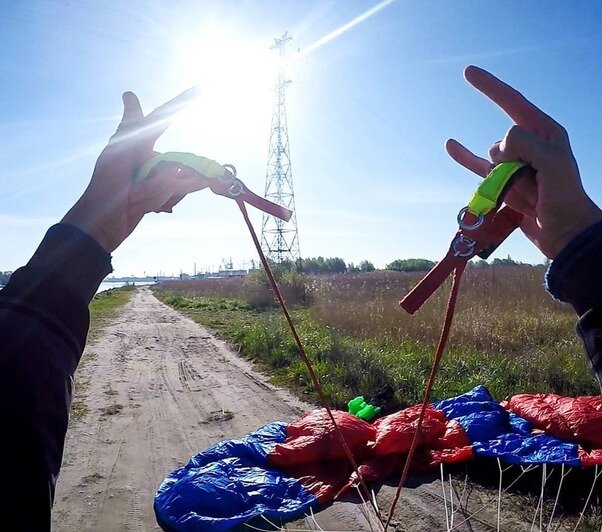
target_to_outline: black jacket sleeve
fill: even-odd
[[[89,326],[89,304],[103,278],[111,271],[110,256],[96,241],[73,226],[58,224],[50,228],[36,252],[27,265],[14,272],[5,288],[0,291],[0,402],[2,413],[2,432],[0,438],[0,511],[2,522],[12,530],[49,530],[55,482],[60,468],[71,400],[73,376],[83,350]]]
[[[552,263],[547,273],[546,282],[548,291],[557,299],[571,304],[580,317],[577,327],[577,331],[583,341],[588,356],[601,384],[602,382],[602,221],[583,231],[566,246]]]

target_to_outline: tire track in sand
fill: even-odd
[[[309,407],[283,390],[275,388],[247,362],[239,358],[207,330],[158,301],[147,288],[141,288],[135,292],[118,317],[86,351],[96,355],[84,365],[77,377],[90,380],[85,399],[90,413],[69,428],[61,474],[58,481],[52,528],[57,531],[157,530],[152,505],[156,489],[167,473],[186,462],[195,453],[223,439],[240,437],[267,422],[294,420]],[[317,520],[324,529],[351,530],[365,529],[361,513],[350,506],[342,513],[336,504]]]

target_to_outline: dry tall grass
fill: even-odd
[[[454,323],[453,342],[466,348],[502,352],[506,355],[531,356],[547,348],[567,344],[577,346],[574,331],[575,315],[571,308],[552,299],[543,288],[544,269],[540,267],[522,267],[495,267],[470,269],[464,275]],[[342,332],[366,338],[387,338],[393,340],[410,340],[434,345],[438,338],[449,291],[449,284],[443,287],[412,317],[398,307],[398,302],[420,279],[422,275],[393,272],[376,272],[371,274],[314,277],[311,281],[311,291],[314,296],[313,315],[320,321]]]
[[[517,392],[553,392],[569,395],[596,394],[599,389],[574,330],[576,316],[571,308],[552,299],[543,289],[544,267],[516,266],[492,266],[487,268],[470,268],[464,276],[449,346],[441,367],[434,394],[441,396],[463,392],[477,384],[485,384],[498,399]],[[419,400],[421,387],[430,366],[431,354],[437,342],[449,291],[449,284],[443,287],[413,316],[407,315],[397,303],[420,279],[421,274],[380,271],[371,273],[309,276],[306,280],[310,303],[296,314],[309,349],[314,355],[335,403],[356,392],[370,394],[385,384],[392,387],[400,404]],[[254,358],[268,361],[270,367],[286,367],[291,380],[304,382],[302,365],[297,368],[294,346],[284,346],[288,333],[274,314],[256,321],[235,339]],[[266,308],[274,296],[260,278],[195,281],[164,284],[163,289],[188,296],[218,297],[243,300],[249,309]],[[285,297],[294,305],[298,302],[299,278],[291,286],[285,285]]]

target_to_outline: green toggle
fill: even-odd
[[[468,206],[468,212],[476,216],[485,215],[496,207],[500,201],[500,197],[504,191],[508,183],[515,173],[527,164],[520,162],[505,162],[497,165],[493,168],[482,182],[470,200]]]
[[[348,402],[348,411],[352,414],[361,419],[365,421],[370,421],[380,413],[380,408],[370,404],[366,403],[366,402],[363,396],[358,396]]]
[[[136,181],[141,181],[148,178],[153,169],[159,164],[164,163],[171,163],[183,169],[190,169],[208,178],[219,178],[225,175],[226,169],[217,162],[207,158],[190,153],[182,152],[167,152],[158,155],[148,160],[135,174],[133,180]]]

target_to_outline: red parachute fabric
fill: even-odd
[[[377,420],[374,424],[376,431],[376,439],[370,446],[377,456],[382,456],[404,454],[409,451],[416,428],[422,405],[416,405]],[[420,446],[433,446],[446,431],[446,417],[444,413],[429,406],[426,410],[421,431]]]
[[[289,465],[285,467],[281,466],[289,475],[298,478],[299,482],[311,493],[317,497],[321,502],[326,502],[334,499],[340,493],[345,490],[348,484],[347,480],[353,473],[353,469],[348,459],[339,459],[341,460],[320,461]]]
[[[325,409],[313,410],[295,423],[288,424],[286,442],[276,444],[268,456],[268,462],[271,466],[279,468],[299,479],[304,486],[322,502],[331,500],[351,487],[357,479]],[[379,419],[372,425],[346,412],[333,411],[337,423],[354,457],[358,461],[360,474],[366,482],[382,481],[401,471],[415,431],[421,405],[416,405]],[[456,420],[448,420],[442,411],[429,407],[423,422],[420,450],[415,457],[413,467],[423,469],[442,463],[456,463],[474,458],[469,441],[461,425]]]
[[[565,397],[550,393],[546,394],[520,394],[514,396],[503,406],[531,422],[535,428],[562,439],[576,442],[595,447],[602,447],[602,397],[596,396]]]
[[[303,485],[322,502],[332,500],[336,495],[350,486],[349,480],[353,471],[340,440],[325,409],[318,409],[309,413],[297,421],[287,426],[287,437],[284,443],[276,445],[268,456],[268,463],[285,471],[293,476],[298,477]],[[376,431],[374,426],[346,412],[340,411],[332,411],[336,421],[355,460],[360,464],[372,454],[366,443],[375,439]]]
[[[342,443],[325,409],[318,409],[309,413],[297,421],[288,425],[287,430],[287,440],[282,444],[277,444],[269,456],[270,465],[289,468],[295,464],[306,464],[312,462],[346,459],[346,454]],[[374,426],[346,412],[340,411],[333,411],[336,422],[352,454],[357,461],[361,462],[370,452],[367,448],[367,442],[375,439],[376,431]]]
[[[586,467],[602,464],[602,397],[563,397],[553,394],[518,394],[500,406],[483,387],[477,387],[470,392],[429,406],[425,414],[418,448],[412,463],[413,470],[473,460],[476,456],[500,458],[511,463],[564,463]],[[331,501],[358,481],[325,409],[317,409],[287,426],[285,442],[276,444],[267,457],[269,465],[291,474],[322,502]],[[332,411],[356,463],[365,482],[379,482],[402,470],[415,432],[421,405],[415,405],[377,420],[372,425],[346,412]],[[520,417],[509,418],[504,409]],[[532,436],[543,436],[548,439],[533,440]],[[513,424],[522,417],[523,423]]]

